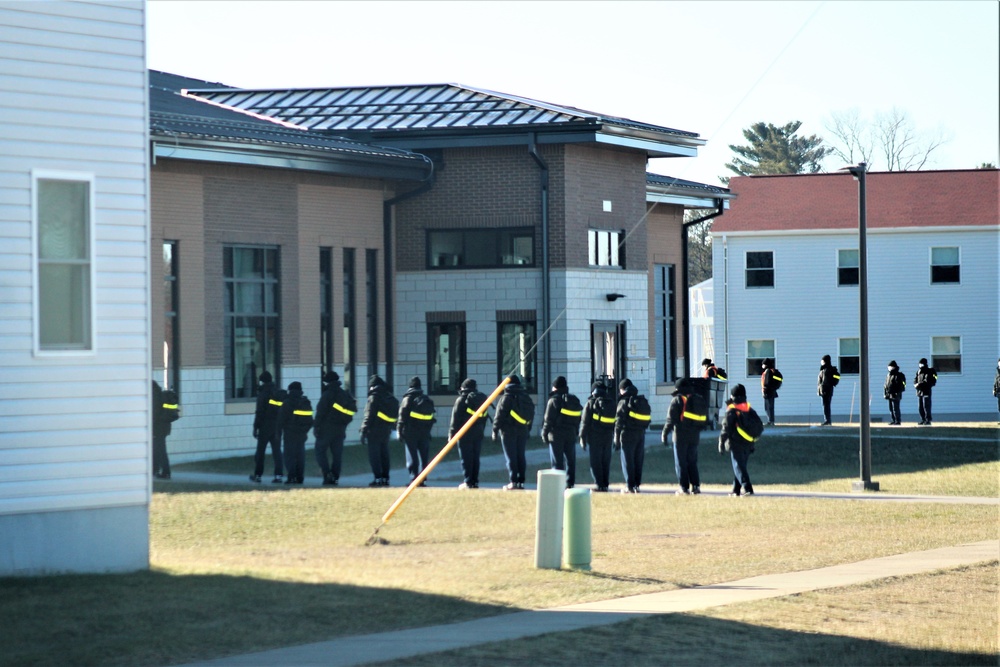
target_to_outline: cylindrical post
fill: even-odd
[[[591,556],[591,489],[574,488],[565,491],[564,514],[563,550],[564,566],[571,569],[590,570]]]
[[[540,470],[537,474],[536,533],[535,548],[535,568],[561,569],[561,557],[564,503],[563,498],[566,486],[566,472],[559,470]]]

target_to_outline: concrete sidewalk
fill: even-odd
[[[310,666],[345,667],[405,658],[483,644],[606,625],[651,614],[679,613],[801,593],[807,591],[860,584],[883,578],[917,574],[971,565],[1000,558],[1000,540],[981,542],[897,555],[806,571],[759,576],[720,584],[565,606],[546,610],[519,612],[459,623],[351,637],[192,664],[188,667],[305,667]]]

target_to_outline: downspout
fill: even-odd
[[[724,343],[725,349],[725,364],[724,368],[729,368],[729,329],[728,325],[729,309],[728,270],[728,244],[726,234],[722,236],[723,245],[723,267],[724,305],[725,333]]]
[[[688,231],[690,226],[718,217],[724,213],[724,199],[716,199],[716,211],[688,222],[682,224],[682,278],[683,292],[682,299],[685,327],[684,344],[683,348],[685,363],[688,369],[696,368],[692,363],[690,357],[690,299],[688,283],[689,279]]]
[[[383,270],[385,288],[384,295],[385,323],[385,380],[389,387],[393,387],[394,373],[394,319],[393,315],[394,301],[392,225],[393,219],[393,209],[396,204],[426,192],[434,185],[436,178],[436,173],[433,160],[424,157],[429,166],[429,173],[416,188],[383,202],[383,245],[384,249]]]
[[[529,153],[540,169],[540,182],[542,241],[542,332],[548,331],[550,320],[550,299],[549,234],[549,208],[548,204],[549,188],[549,169],[547,164],[537,151],[536,133],[532,132],[529,136]],[[542,370],[538,388],[541,395],[545,396],[548,389],[551,375],[551,347],[548,340],[541,341],[543,356]]]

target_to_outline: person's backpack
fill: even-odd
[[[890,386],[890,393],[900,395],[905,392],[906,383],[905,374],[898,372],[893,374]]]
[[[340,425],[347,425],[353,420],[358,408],[356,399],[342,387],[335,392],[328,418],[330,422]]]
[[[783,380],[783,376],[776,368],[772,368],[770,377],[766,387],[767,391],[777,393],[777,390],[781,388]]]
[[[726,371],[721,367],[713,366],[715,373],[713,377],[718,380],[724,382],[728,380]]]
[[[265,419],[272,424],[276,422],[284,402],[287,398],[287,391],[279,388],[272,388],[266,408]]]
[[[613,429],[616,418],[617,405],[613,397],[605,393],[597,396],[592,399],[591,417],[591,427],[607,429]]]
[[[562,395],[559,408],[560,408],[558,422],[559,426],[564,428],[571,429],[575,432],[579,428],[583,407],[581,401],[576,395],[567,393]]]
[[[704,427],[707,423],[709,407],[707,401],[704,396],[698,393],[693,393],[683,398],[683,409],[681,415],[681,422],[691,422],[700,427]]]
[[[650,426],[651,420],[651,408],[647,398],[643,395],[639,394],[630,397],[627,401],[626,406],[627,410],[625,427],[634,430],[645,430]]]
[[[479,412],[479,416],[470,428],[470,430],[477,429],[480,434],[484,431],[488,417],[487,406],[484,405],[488,396],[482,392],[475,390],[464,395],[463,405],[465,412],[463,416],[466,420]]]
[[[388,391],[380,391],[377,395],[377,399],[375,405],[377,420],[390,424],[392,429],[395,430],[399,411],[399,401],[393,394]]]
[[[840,373],[839,369],[835,366],[831,365],[828,369],[828,373],[831,379],[831,386],[835,387],[839,384],[840,378]]]
[[[752,408],[748,407],[746,411],[737,410],[737,417],[736,421],[737,431],[744,440],[752,443],[758,439],[764,432],[764,425],[757,412]]]
[[[314,422],[313,411],[311,402],[309,398],[303,395],[296,400],[287,428],[294,433],[301,435],[306,435],[312,427]]]
[[[529,395],[523,391],[518,391],[511,394],[511,404],[508,409],[512,419],[519,424],[525,426],[533,422],[535,413],[535,406]]]
[[[433,400],[424,393],[414,394],[409,402],[408,407],[411,420],[407,426],[409,429],[415,427],[419,430],[429,430],[436,421],[435,414],[435,406]]]
[[[180,413],[179,398],[176,392],[170,389],[162,390],[161,413],[163,421],[170,424],[180,418]]]

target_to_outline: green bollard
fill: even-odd
[[[537,474],[536,533],[535,548],[535,568],[560,569],[562,544],[564,503],[563,496],[566,486],[566,472],[558,470],[540,470]]]
[[[563,561],[564,566],[571,569],[584,570],[590,570],[591,556],[591,489],[573,489],[565,490],[564,510]]]

